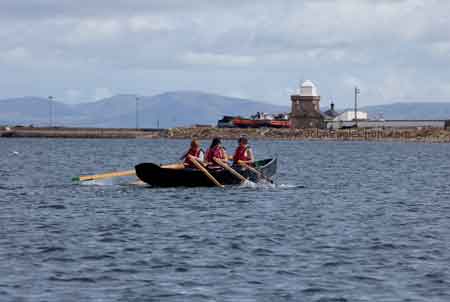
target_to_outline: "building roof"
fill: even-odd
[[[322,113],[328,118],[333,118],[337,117],[340,113],[335,110],[334,107],[334,103],[331,103],[330,109]]]
[[[339,116],[340,113],[334,110],[334,109],[330,109],[322,113],[325,115],[325,116],[334,118],[335,117]]]

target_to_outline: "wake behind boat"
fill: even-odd
[[[197,169],[189,168],[185,168],[179,165],[174,165],[162,166],[152,163],[142,163],[135,166],[136,174],[140,180],[154,187],[210,187],[215,185],[203,172]],[[255,161],[255,167],[256,171],[242,166],[233,166],[233,169],[244,177],[253,182],[258,182],[271,177],[276,174],[277,166],[277,158],[270,158],[262,160]],[[237,185],[242,182],[226,169],[208,169],[209,173],[220,183],[224,185]]]

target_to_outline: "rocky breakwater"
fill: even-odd
[[[118,128],[80,128],[58,127],[4,127],[0,129],[0,137],[24,137],[47,138],[122,138],[159,138],[165,135],[166,130],[154,129],[140,129]]]
[[[354,141],[410,141],[444,143],[450,143],[450,130],[435,128],[414,128],[396,129],[392,128],[382,129],[343,129],[335,130],[313,129],[275,129],[269,128],[247,129],[223,128],[176,128],[170,129],[165,133],[167,138],[182,139],[188,139],[194,137],[201,139],[210,139],[214,137],[220,137],[224,139],[238,139],[242,134],[254,139],[283,140],[331,140]]]
[[[48,138],[100,138],[123,139],[132,138],[155,139],[163,138],[170,139],[190,139],[194,137],[201,139],[211,139],[214,137],[220,137],[223,139],[236,139],[243,135],[245,135],[252,139],[273,140],[306,140],[361,141],[404,141],[419,142],[450,143],[450,130],[435,128],[412,128],[398,129],[394,128],[378,129],[363,129],[365,128],[351,129],[328,130],[322,129],[279,129],[267,128],[247,129],[203,127],[160,129],[137,129],[118,128],[114,129],[108,128],[71,128],[57,127],[47,128],[25,127],[19,127],[7,128],[0,128],[0,137],[25,137]]]

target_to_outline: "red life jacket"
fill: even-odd
[[[213,157],[223,160],[227,160],[225,158],[225,155],[222,148],[217,146],[215,147],[207,150],[206,159],[207,163],[208,162],[214,163]]]
[[[186,155],[185,154],[184,164],[190,167],[195,167],[195,166],[189,158],[188,154],[189,155],[199,158],[197,157],[199,157],[202,150],[201,148],[195,149],[190,148]]]
[[[247,151],[249,148],[249,146],[243,146],[239,145],[236,149],[233,157],[233,161],[236,163],[238,163],[238,161],[249,161],[250,159],[248,156]]]

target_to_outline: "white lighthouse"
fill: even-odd
[[[320,97],[317,89],[313,82],[307,80],[301,84],[300,89],[298,94],[291,95],[292,107],[290,119],[291,121],[291,126],[294,128],[320,128],[322,125],[322,116],[320,112]]]

